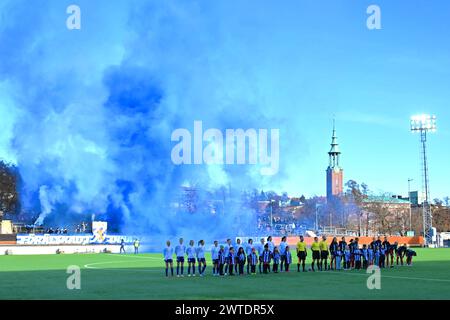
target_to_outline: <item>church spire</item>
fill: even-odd
[[[337,140],[335,124],[335,120],[333,118],[333,132],[332,137],[331,148],[329,152],[330,155],[337,154],[335,155],[340,154],[339,145]]]
[[[331,145],[330,151],[328,152],[329,156],[330,164],[328,165],[332,168],[338,168],[339,166],[339,155],[341,154],[340,150],[336,133],[335,120],[334,118],[333,121],[333,129]]]
[[[333,131],[332,135],[331,148],[328,153],[329,157],[329,165],[327,169],[327,200],[332,200],[336,196],[342,195],[343,191],[343,170],[340,166],[339,160],[341,152],[340,150],[336,133],[335,119],[333,117]]]

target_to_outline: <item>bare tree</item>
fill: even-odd
[[[432,208],[433,222],[433,226],[435,226],[438,232],[445,232],[450,231],[450,208],[446,206],[444,206],[441,202],[441,204],[433,206]]]
[[[345,198],[346,206],[347,210],[353,214],[356,218],[356,224],[358,229],[358,233],[361,237],[363,228],[363,216],[366,215],[366,227],[365,234],[368,234],[368,228],[369,220],[368,222],[369,212],[366,210],[364,210],[364,201],[368,196],[369,189],[367,184],[363,183],[362,182],[360,186],[355,180],[349,180],[346,184],[347,190],[345,194]],[[347,227],[352,227],[354,226],[348,223]]]
[[[449,207],[450,203],[450,197],[447,196],[443,198],[443,200],[445,204],[446,207]]]

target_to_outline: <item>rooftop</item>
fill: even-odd
[[[363,202],[369,203],[374,202],[384,203],[401,204],[407,204],[411,203],[407,200],[403,199],[401,199],[389,196],[368,196],[368,197],[363,199]]]

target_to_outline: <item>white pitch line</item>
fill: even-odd
[[[108,268],[94,267],[94,265],[102,265],[116,263],[130,263],[130,261],[128,259],[127,261],[123,261],[105,262],[101,262],[86,264],[83,266],[87,269],[104,270],[119,270],[123,271],[142,272],[162,272],[158,270],[146,269],[138,269],[130,268],[126,269],[120,268]]]
[[[136,258],[144,259],[159,260],[164,261],[164,259],[162,258],[149,257],[143,256],[133,256],[129,255],[113,254],[110,253],[106,255],[118,257]]]
[[[85,268],[98,269],[96,268],[91,266],[96,265],[110,264],[119,263],[129,263],[130,261],[128,260],[126,261],[116,261],[98,262],[86,264],[84,266]]]
[[[127,270],[135,272],[156,272],[156,270],[144,270],[140,269],[136,270],[130,269],[112,268],[108,268],[92,267],[95,265],[113,264],[118,263],[129,263],[132,261],[128,260],[125,260],[121,261],[114,261],[98,262],[86,264],[83,266],[88,269],[107,270]],[[151,260],[162,260],[157,258],[153,257],[131,256],[113,254],[107,254],[109,255],[118,257],[137,258]]]
[[[93,265],[97,265],[119,263],[126,263],[131,261],[126,260],[120,261],[102,262],[92,263],[84,265],[84,267],[88,269],[107,270],[115,270],[145,272],[161,272],[158,270],[144,270],[140,269],[136,270],[130,269],[110,268],[106,268],[90,267]],[[410,277],[396,276],[386,275],[381,272],[381,277],[388,278],[398,279],[413,280],[425,281],[444,282],[450,282],[450,279],[421,278],[417,277]],[[357,276],[363,276],[367,277],[371,274],[363,273],[348,273],[343,270],[343,272],[328,272],[324,274],[346,275]],[[152,260],[161,260],[163,259],[153,257],[133,256],[122,255],[116,254],[107,254],[109,255],[119,257],[136,258]]]

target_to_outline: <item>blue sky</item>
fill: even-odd
[[[0,157],[18,164],[29,190],[37,190],[44,184],[54,191],[45,202],[52,203],[68,196],[81,207],[107,208],[107,203],[102,203],[102,193],[125,203],[123,191],[103,187],[112,183],[111,177],[118,177],[135,182],[136,189],[144,188],[146,182],[139,181],[142,169],[156,166],[147,178],[156,181],[155,188],[172,185],[174,180],[161,177],[157,172],[178,175],[181,169],[185,180],[214,181],[218,176],[204,168],[201,173],[190,168],[168,168],[166,161],[171,154],[166,144],[173,129],[192,126],[193,120],[203,120],[207,126],[222,128],[280,128],[280,174],[271,178],[257,178],[250,168],[244,175],[253,187],[289,192],[293,195],[325,195],[325,177],[333,116],[335,116],[345,178],[367,183],[372,191],[407,194],[407,178],[413,178],[412,189],[421,187],[419,137],[409,132],[409,116],[421,113],[435,114],[438,119],[438,131],[429,140],[431,197],[449,196],[450,82],[450,3],[446,1],[343,1],[40,1],[36,8],[25,1],[0,1]],[[83,27],[78,32],[65,29],[66,7],[74,3],[81,7]],[[366,9],[372,3],[381,7],[382,30],[366,29]],[[123,136],[138,137],[145,132],[151,132],[151,143],[132,143],[132,153],[124,147]],[[138,105],[156,101],[157,106],[152,114],[143,113],[129,105],[131,100]],[[134,86],[142,89],[142,84],[152,83],[145,95],[129,98]],[[239,184],[241,175],[224,168],[230,182]],[[132,163],[130,177],[117,172]],[[151,121],[135,119],[133,112],[147,115]]]

